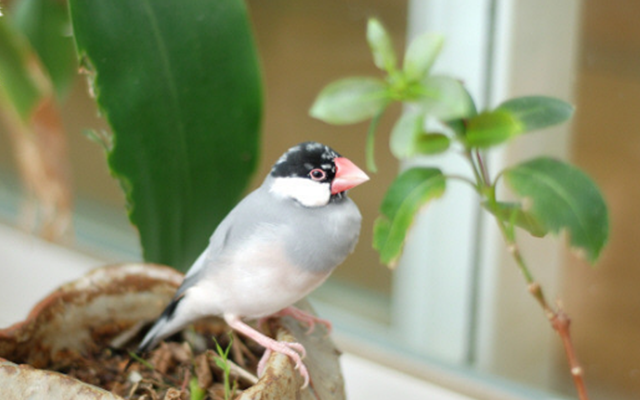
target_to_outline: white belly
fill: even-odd
[[[209,275],[195,286],[188,290],[191,304],[199,304],[197,313],[203,315],[212,315],[231,314],[250,319],[270,315],[291,305],[305,296],[321,284],[329,275],[331,271],[320,273],[308,271],[292,264],[284,254],[284,249],[261,243],[250,243],[242,251],[238,251],[222,263]]]

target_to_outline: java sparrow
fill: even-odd
[[[299,343],[279,342],[264,335],[243,321],[267,317],[275,314],[290,315],[313,326],[313,322],[326,322],[291,306],[326,280],[331,273],[353,250],[359,237],[361,217],[358,207],[347,195],[348,190],[368,180],[368,176],[351,161],[341,156],[329,147],[316,142],[305,142],[291,148],[278,159],[260,187],[245,197],[226,217],[214,231],[208,246],[191,267],[170,303],[148,332],[139,346],[137,353],[141,354],[153,348],[158,342],[196,320],[206,316],[221,316],[231,328],[255,341],[267,349],[259,367],[259,375],[271,350],[282,353],[292,358],[307,385],[309,381],[308,372],[301,360],[306,350]]]

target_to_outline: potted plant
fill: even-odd
[[[520,229],[536,237],[567,231],[572,249],[591,263],[595,263],[608,239],[609,227],[608,211],[603,197],[595,183],[579,169],[562,161],[547,157],[541,157],[509,167],[502,171],[491,171],[485,161],[485,152],[523,134],[564,122],[572,117],[573,107],[564,101],[544,96],[529,96],[507,100],[492,109],[478,111],[472,98],[462,83],[451,77],[434,75],[429,72],[443,45],[443,36],[431,33],[422,34],[411,42],[404,56],[403,65],[399,66],[389,35],[377,19],[369,19],[367,37],[375,65],[386,74],[383,79],[371,77],[350,77],[331,83],[322,90],[310,110],[312,116],[331,124],[349,124],[371,119],[366,139],[366,151],[369,169],[375,172],[374,143],[378,120],[391,103],[401,102],[405,109],[392,130],[389,143],[391,152],[400,161],[417,157],[424,158],[446,152],[458,152],[467,160],[470,172],[468,176],[446,174],[438,167],[414,167],[403,171],[389,187],[380,207],[380,217],[375,221],[373,247],[378,250],[382,263],[394,267],[402,253],[404,243],[415,217],[429,202],[442,196],[449,182],[455,180],[464,182],[474,189],[483,208],[494,217],[509,251],[521,272],[529,292],[539,304],[552,327],[559,335],[565,350],[571,374],[580,400],[587,400],[583,374],[570,337],[570,320],[561,307],[550,304],[518,245],[517,234]],[[517,201],[504,201],[497,186],[503,182],[510,189]]]

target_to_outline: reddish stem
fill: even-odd
[[[529,291],[536,299],[542,307],[553,328],[560,336],[566,355],[569,365],[571,374],[580,400],[589,400],[584,379],[583,369],[579,362],[571,339],[570,330],[571,319],[560,306],[555,310],[551,308],[547,302],[539,284],[535,282],[529,285]]]
[[[560,306],[556,310],[549,306],[539,283],[537,282],[528,268],[517,244],[512,230],[507,229],[506,223],[499,218],[495,218],[507,245],[507,248],[516,262],[528,285],[528,290],[540,305],[553,328],[559,335],[562,341],[570,367],[570,371],[580,400],[588,400],[588,397],[583,376],[583,370],[578,361],[570,335],[570,319]],[[475,155],[480,171],[477,169],[471,152],[467,152],[467,156],[471,162],[472,168],[479,184],[483,183],[487,189],[491,189],[487,199],[491,204],[495,204],[495,187],[491,183],[482,159],[480,152],[476,150]]]
[[[555,313],[553,318],[550,319],[551,324],[554,329],[559,335],[562,341],[566,354],[567,360],[569,361],[570,371],[580,400],[588,400],[588,396],[584,380],[583,369],[579,363],[577,358],[570,334],[570,325],[571,321],[568,315],[560,308]]]

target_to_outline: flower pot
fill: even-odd
[[[129,330],[141,321],[152,321],[160,314],[181,282],[182,275],[169,267],[148,264],[128,264],[99,268],[74,282],[64,285],[41,301],[30,313],[26,320],[0,331],[0,385],[5,399],[83,399],[101,400],[122,399],[122,397],[64,374],[47,370],[53,365],[58,365],[71,355],[85,354],[98,346],[107,346],[113,338]],[[294,320],[285,317],[274,323],[276,339],[301,342],[308,352],[304,361],[312,378],[312,389],[300,390],[302,380],[287,356],[272,353],[262,376],[256,384],[244,390],[238,398],[243,400],[258,399],[344,399],[344,389],[338,361],[339,353],[320,327],[311,335],[306,334],[306,328]],[[304,303],[297,306],[304,308],[309,306]]]

